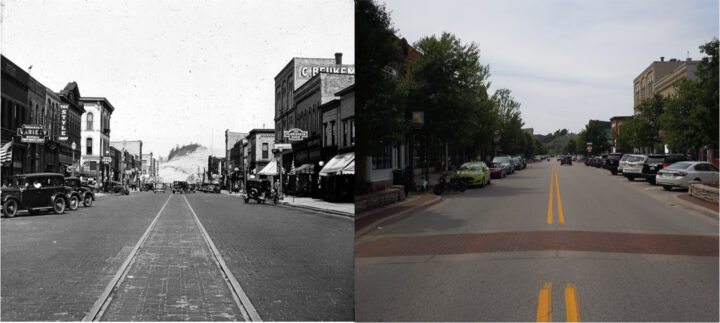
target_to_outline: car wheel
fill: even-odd
[[[458,191],[463,192],[466,190],[466,185],[464,183],[460,183],[458,186]]]
[[[663,187],[666,191],[670,191],[672,190],[672,186],[670,185],[663,185]]]
[[[83,204],[85,207],[89,207],[92,205],[93,199],[92,201],[92,196],[90,194],[86,194],[83,200]]]
[[[53,210],[56,214],[60,214],[64,213],[65,209],[66,203],[64,199],[60,197],[57,197],[53,202]]]
[[[627,176],[627,179],[630,181],[634,181],[635,177],[636,176]]]
[[[70,210],[77,210],[79,206],[79,198],[76,196],[71,196],[67,206]]]
[[[647,179],[649,184],[652,185],[656,185],[656,181],[655,178],[649,178]]]
[[[613,170],[611,171],[612,175],[617,175],[618,173],[618,171],[617,170]]]
[[[16,215],[17,211],[17,205],[18,207],[17,201],[11,199],[11,200],[6,201],[3,205],[2,209],[4,216],[9,217],[13,217]]]
[[[480,188],[483,188],[485,185],[485,180],[483,179],[480,183]]]

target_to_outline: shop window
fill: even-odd
[[[86,155],[91,155],[93,154],[93,150],[92,148],[93,142],[92,138],[87,138],[86,141]]]
[[[380,169],[386,169],[391,168],[391,161],[392,161],[390,157],[391,151],[391,146],[387,146],[383,149],[382,153],[377,156],[373,156],[372,159],[372,168],[373,170]]]

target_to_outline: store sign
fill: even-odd
[[[45,143],[46,131],[42,125],[28,125],[24,124],[19,128],[17,128],[17,135],[21,137],[21,142],[26,143]]]
[[[413,128],[418,129],[419,129],[423,128],[424,124],[424,112],[422,111],[412,111],[412,124]]]
[[[300,129],[296,128],[294,128],[287,131],[284,131],[284,138],[288,139],[290,141],[300,141],[308,137],[308,131],[304,131]]]
[[[60,106],[61,110],[61,120],[60,131],[60,135],[58,138],[59,141],[66,141],[68,140],[67,129],[68,109],[68,105],[67,104],[63,104]]]
[[[321,72],[341,74],[355,74],[355,70],[354,66],[332,65],[327,66],[299,66],[299,73],[301,77],[306,78],[312,77]]]
[[[112,157],[102,157],[102,162],[105,163],[111,163],[112,161]]]
[[[288,151],[292,150],[292,145],[287,143],[277,143],[273,145],[275,146],[274,147],[273,151],[277,150],[278,151],[282,152],[283,151]]]

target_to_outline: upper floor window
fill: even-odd
[[[86,155],[92,155],[93,151],[92,146],[93,146],[93,142],[92,138],[88,137],[86,140]]]
[[[262,158],[265,159],[269,158],[269,154],[268,149],[269,148],[268,143],[263,143],[262,146]]]
[[[93,121],[94,117],[92,113],[88,113],[87,116],[87,121],[86,130],[93,130]]]

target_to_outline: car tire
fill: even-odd
[[[86,207],[91,207],[93,202],[92,196],[90,194],[86,194],[84,198],[83,199],[83,206]]]
[[[58,197],[53,200],[53,209],[54,213],[59,214],[60,214],[64,213],[65,209],[66,203],[64,199],[60,197]]]
[[[9,217],[10,218],[14,217],[17,213],[17,208],[18,206],[17,201],[11,199],[2,204],[2,212],[5,217]]]
[[[626,176],[626,178],[630,181],[634,181],[635,177],[636,176],[632,176],[633,175],[629,176]]]
[[[79,206],[79,198],[76,196],[71,196],[70,200],[68,202],[67,208],[70,210],[77,210]]]
[[[670,191],[672,190],[672,186],[670,185],[663,185],[663,189],[667,190],[665,191]]]
[[[618,171],[616,170],[611,170],[612,175],[617,175],[618,173]]]
[[[656,185],[656,180],[653,178],[648,178],[647,180],[650,185]]]
[[[466,186],[464,183],[460,183],[458,186],[458,191],[463,192],[465,191],[467,187]]]

